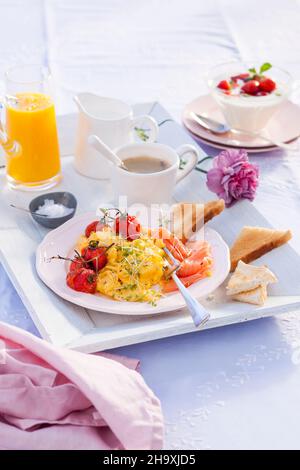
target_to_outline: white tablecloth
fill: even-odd
[[[10,64],[18,62],[42,62],[50,65],[55,78],[59,112],[67,112],[74,109],[71,97],[77,91],[87,90],[110,96],[116,96],[131,102],[158,100],[178,119],[185,103],[206,90],[204,76],[210,65],[235,58],[267,60],[290,70],[296,78],[300,79],[300,3],[295,0],[252,1],[247,3],[236,0],[112,0],[0,0],[0,74]],[[223,448],[300,448],[298,425],[300,418],[300,312],[293,312],[278,319],[269,319],[122,348],[117,351],[142,359],[142,374],[161,400],[166,420],[166,448],[194,449]],[[261,187],[255,203],[274,226],[294,229],[293,245],[300,252],[299,210],[300,206],[300,155],[277,152],[253,158],[261,167]],[[0,265],[0,319],[37,333],[20,299]],[[207,148],[211,155],[217,152]]]

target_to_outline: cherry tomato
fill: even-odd
[[[91,241],[88,246],[88,247],[82,249],[81,256],[82,254],[83,259],[89,263],[97,273],[100,270],[105,266],[107,262],[106,247],[100,247],[98,241]]]
[[[116,218],[115,223],[115,232],[119,235],[130,241],[140,238],[141,226],[138,220],[135,216],[133,216],[126,214],[121,214]]]
[[[76,256],[72,261],[70,265],[69,270],[70,272],[75,271],[76,271],[82,268],[86,268],[88,267],[87,263],[82,257]]]
[[[94,232],[103,230],[107,225],[104,221],[95,220],[88,225],[85,230],[85,235],[87,238]]]
[[[66,279],[67,285],[71,288],[77,291],[94,294],[96,291],[97,281],[97,277],[95,272],[91,269],[81,268],[81,269],[74,271],[69,272]]]

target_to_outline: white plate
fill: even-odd
[[[249,152],[267,152],[279,148],[275,145],[273,145],[258,136],[253,137],[246,134],[239,134],[238,137],[234,133],[230,132],[221,135],[217,135],[207,130],[190,118],[190,113],[193,112],[206,115],[217,121],[224,123],[224,118],[220,108],[211,95],[202,95],[186,105],[184,109],[182,119],[185,126],[192,134],[201,141],[216,148],[245,148]],[[285,101],[269,122],[264,130],[264,134],[271,139],[279,142],[290,143],[300,137],[300,107],[290,101]]]
[[[94,295],[74,291],[66,285],[66,266],[64,262],[54,260],[49,263],[49,258],[56,255],[68,256],[75,246],[80,234],[84,233],[84,229],[91,221],[95,219],[95,213],[91,212],[74,218],[47,234],[37,249],[36,258],[36,267],[38,274],[44,283],[58,295],[64,299],[82,307],[98,311],[122,315],[146,315],[178,310],[186,305],[180,293],[175,293],[169,294],[159,300],[157,306],[154,307],[147,303],[133,302],[120,302],[101,295]],[[202,280],[192,285],[189,289],[194,296],[199,299],[205,297],[214,291],[219,285],[223,283],[229,273],[230,265],[229,248],[219,234],[214,230],[209,228],[205,228],[204,233],[204,238],[211,244],[214,263],[212,276]]]

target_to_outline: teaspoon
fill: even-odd
[[[262,134],[241,129],[231,128],[228,125],[207,117],[203,115],[198,114],[194,112],[190,112],[190,117],[201,126],[206,129],[216,134],[221,135],[230,132],[233,134],[242,134],[254,137],[258,137],[272,145],[274,145],[278,147],[286,150],[295,151],[299,150],[298,145],[296,146],[271,139]]]

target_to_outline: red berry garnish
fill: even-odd
[[[229,81],[225,80],[221,80],[217,86],[219,88],[223,90],[229,91],[230,89],[231,91],[231,87]]]
[[[249,78],[250,76],[250,74],[248,73],[241,73],[241,74],[234,76],[231,77],[231,80],[235,81],[239,80],[243,80],[243,81]]]
[[[258,93],[260,84],[257,80],[250,80],[245,83],[241,89],[244,93],[251,95],[255,95]]]
[[[272,79],[268,78],[262,78],[260,82],[260,91],[269,93],[273,92],[276,88],[276,84]]]
[[[231,89],[234,89],[238,87],[239,86],[238,81],[232,80],[231,78],[230,83]],[[230,94],[230,90],[229,93],[227,90],[227,94],[228,93]],[[225,94],[226,91],[224,91]]]

